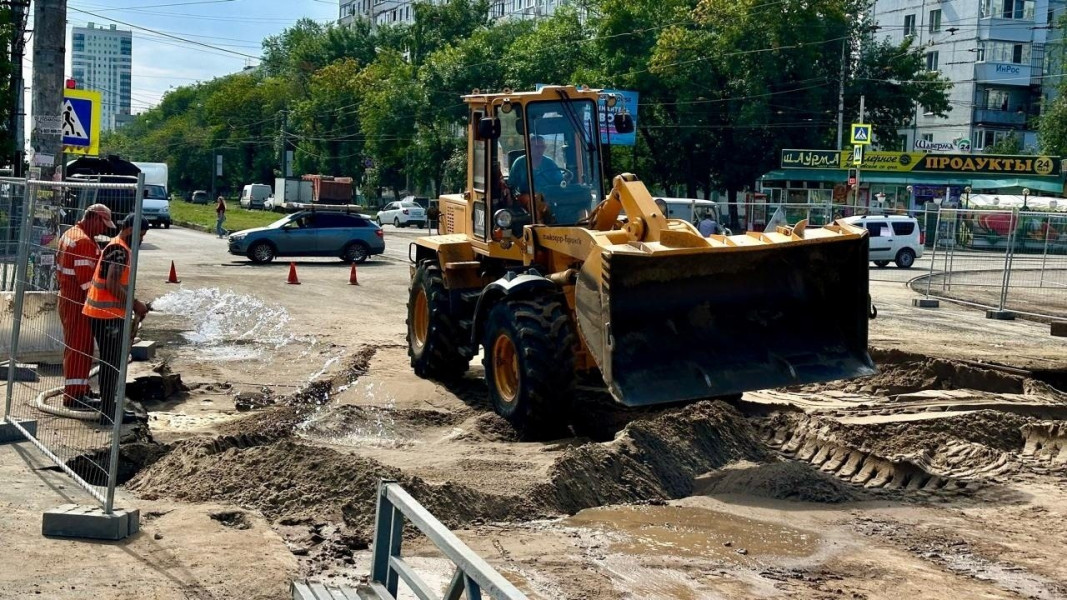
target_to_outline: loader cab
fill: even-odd
[[[481,240],[496,239],[504,231],[518,238],[525,224],[572,225],[582,223],[603,197],[599,134],[595,92],[578,91],[573,88],[552,88],[536,93],[516,94],[507,98],[496,97],[485,104],[471,102],[472,131],[470,153],[472,161],[469,188],[473,202],[471,206],[472,234]]]

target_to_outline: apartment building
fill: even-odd
[[[414,0],[340,0],[338,24],[347,25],[357,20],[367,20],[376,26],[410,24],[414,22]],[[490,4],[489,15],[494,19],[534,19],[550,15],[567,0],[495,0]],[[442,0],[429,0],[436,3]]]
[[[936,117],[922,106],[916,106],[912,125],[900,131],[898,140],[879,140],[883,149],[940,152],[981,152],[1008,136],[1016,136],[1025,148],[1036,147],[1036,118],[1040,113],[1042,101],[1052,98],[1062,75],[1063,36],[1059,26],[1065,4],[1064,0],[876,0],[871,14],[878,27],[876,37],[897,42],[911,36],[925,54],[926,68],[940,73],[953,82],[948,119]]]
[[[120,30],[113,23],[108,27],[97,27],[90,21],[86,27],[73,27],[71,41],[71,76],[76,81],[79,88],[102,92],[101,129],[112,130],[127,122],[131,113],[132,73],[132,31]]]

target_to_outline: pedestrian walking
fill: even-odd
[[[89,318],[91,330],[100,353],[100,397],[101,401],[99,423],[105,425],[113,423],[120,365],[126,360],[123,351],[127,296],[135,291],[129,288],[131,249],[142,241],[149,227],[148,221],[142,218],[139,240],[132,239],[137,216],[131,212],[122,222],[120,233],[105,247],[97,264],[82,313]],[[144,318],[148,311],[147,305],[135,298],[133,302],[133,316],[139,320]],[[135,421],[137,415],[127,409],[122,416],[123,423]]]
[[[216,232],[218,237],[222,238],[226,236],[226,231],[222,226],[226,219],[226,213],[227,207],[224,199],[221,195],[217,197],[216,210],[217,215]]]
[[[115,228],[109,208],[102,204],[93,204],[86,209],[82,218],[62,235],[58,243],[59,252],[57,256],[58,308],[64,336],[63,365],[64,388],[63,407],[78,410],[98,410],[101,404],[99,398],[93,396],[89,382],[94,350],[93,337],[88,317],[83,315],[83,309],[101,251],[94,238]]]

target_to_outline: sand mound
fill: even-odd
[[[754,431],[737,411],[725,404],[717,402],[702,402],[662,414],[654,419],[634,421],[627,425],[612,442],[589,443],[569,451],[550,468],[550,484],[543,486],[542,495],[546,504],[568,513],[600,505],[680,498],[692,494],[696,476],[740,459],[761,460],[767,456]]]
[[[715,472],[700,481],[699,492],[703,494],[742,494],[774,499],[806,502],[839,503],[857,499],[857,493],[838,479],[817,470],[807,463],[785,461],[759,465],[744,462],[736,467]]]
[[[869,393],[888,396],[932,389],[969,389],[997,393],[1024,393],[1028,378],[992,369],[985,369],[968,364],[892,350],[887,351],[872,349],[871,354],[880,372],[869,377],[799,387],[803,391],[838,390],[854,393]]]

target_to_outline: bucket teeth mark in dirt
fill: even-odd
[[[1025,443],[1022,453],[1024,457],[1067,471],[1067,422],[1043,422],[1024,425],[1021,430]]]
[[[967,484],[946,475],[930,472],[917,462],[897,457],[891,458],[878,455],[868,450],[843,443],[834,439],[825,421],[801,415],[780,415],[758,425],[767,444],[789,458],[810,463],[821,471],[835,476],[851,484],[868,489],[897,490],[931,492],[954,495],[962,492],[968,488]]]

